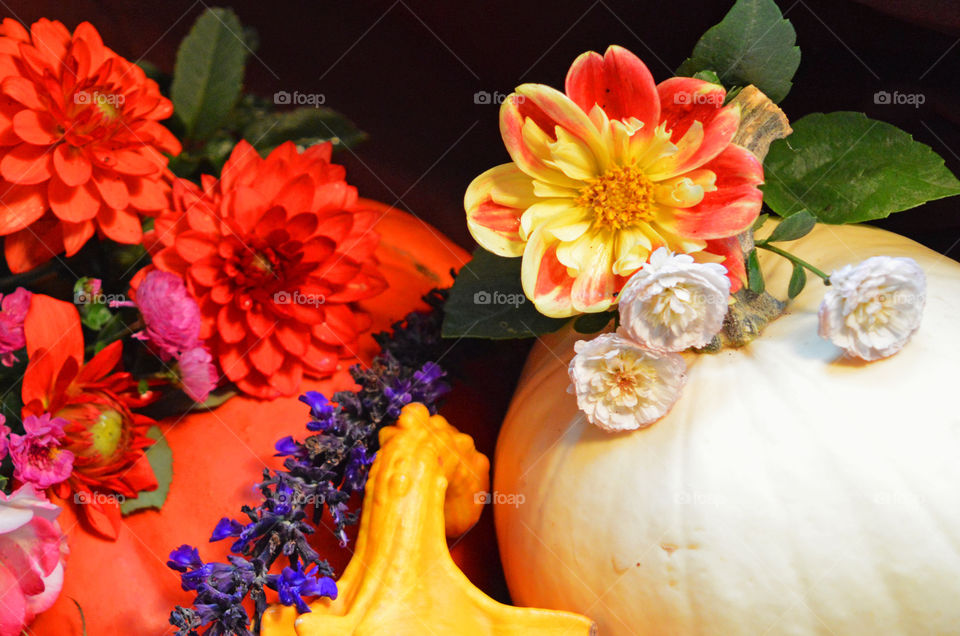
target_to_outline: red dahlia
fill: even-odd
[[[115,341],[84,364],[84,342],[79,314],[72,304],[34,293],[24,325],[28,362],[22,385],[23,416],[48,414],[68,420],[62,446],[74,454],[73,471],[68,479],[51,487],[58,496],[66,500],[73,493],[79,517],[85,519],[95,531],[109,538],[117,538],[121,521],[119,502],[124,498],[136,497],[139,492],[157,489],[157,480],[143,451],[154,442],[145,434],[154,421],[130,410],[145,404],[147,400],[137,392],[137,382],[129,373],[117,370],[121,363],[122,341]]]
[[[5,18],[0,26],[0,235],[5,235],[5,255],[11,271],[24,272],[60,253],[75,254],[97,229],[106,237],[121,243],[138,243],[141,239],[140,214],[153,214],[167,206],[169,187],[165,172],[167,160],[162,153],[179,154],[180,144],[171,133],[157,122],[172,115],[172,103],[161,95],[157,83],[147,78],[142,70],[104,46],[94,26],[82,22],[72,34],[59,22],[42,19],[32,25],[29,32],[15,20]]]
[[[380,237],[372,230],[378,215],[359,204],[355,188],[346,184],[344,167],[330,163],[331,144],[316,145],[299,154],[294,143],[284,143],[263,160],[248,143],[240,142],[225,165],[220,180],[205,175],[201,188],[183,179],[173,185],[172,208],[158,216],[155,227],[154,263],[158,268],[182,275],[200,307],[203,323],[201,334],[223,373],[245,393],[265,398],[296,393],[304,376],[324,377],[336,370],[339,359],[353,356],[358,336],[369,327],[369,319],[354,303],[382,292],[386,284],[378,269],[374,253]]]

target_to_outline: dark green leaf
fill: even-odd
[[[799,295],[803,290],[806,284],[807,280],[806,270],[803,266],[794,262],[792,274],[788,286],[788,297],[792,299]]]
[[[769,218],[770,214],[764,213],[759,215],[757,219],[754,223],[752,227],[752,231],[756,231],[760,229]]]
[[[166,500],[172,478],[172,452],[159,427],[155,425],[148,430],[147,435],[156,442],[145,451],[146,456],[157,480],[159,486],[153,491],[141,491],[136,498],[124,500],[120,505],[121,514],[127,515],[137,510],[149,508],[160,509]]]
[[[461,269],[451,290],[444,309],[443,336],[447,338],[458,338],[462,337],[494,339],[526,338],[554,331],[560,328],[567,320],[546,317],[539,313],[525,296],[521,286],[520,276],[521,258],[501,258],[477,247],[471,261]]]
[[[583,334],[593,334],[601,331],[619,314],[616,310],[596,313],[583,314],[576,319],[573,326],[576,331]]]
[[[677,75],[692,76],[699,71],[714,70],[724,85],[728,87],[754,85],[775,102],[781,101],[788,93],[792,85],[791,81],[800,63],[800,49],[795,46],[796,34],[790,22],[786,20],[773,0],[738,0],[720,23],[708,30],[697,43],[691,57],[685,61],[677,71]]]
[[[261,117],[251,122],[243,131],[243,137],[255,147],[261,154],[265,154],[286,141],[292,141],[301,146],[307,146],[331,140],[335,146],[352,147],[365,139],[366,135],[340,113],[325,107],[303,107],[292,111],[273,113]]]
[[[769,243],[791,241],[801,238],[809,233],[814,227],[816,223],[816,218],[806,210],[801,211],[786,218],[779,223],[764,242]]]
[[[219,128],[233,107],[240,95],[248,50],[244,40],[244,30],[237,16],[230,9],[210,8],[200,16],[178,49],[171,92],[176,115],[183,124],[186,136],[193,139],[203,139]]]
[[[759,261],[758,255],[756,249],[750,251],[746,260],[746,266],[748,281],[748,289],[753,292],[759,294],[764,292],[765,288],[765,284]]]
[[[794,131],[788,138],[773,142],[765,161],[764,201],[777,214],[786,217],[806,209],[823,222],[837,224],[862,222],[886,217],[893,213],[916,207],[928,201],[960,194],[960,182],[944,165],[944,160],[926,145],[916,141],[907,133],[887,123],[870,119],[861,113],[836,112],[826,114],[814,113],[792,123]]]

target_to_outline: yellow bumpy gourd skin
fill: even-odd
[[[319,599],[311,604],[311,612],[297,616],[296,608],[274,605],[264,614],[261,636],[421,636],[425,634],[475,636],[585,636],[596,632],[591,620],[575,614],[499,604],[475,587],[455,565],[447,549],[446,536],[462,534],[479,519],[483,505],[478,493],[486,493],[489,483],[489,461],[475,449],[472,438],[456,430],[441,416],[431,416],[424,405],[416,403],[405,406],[397,423],[380,431],[381,447],[369,475],[355,553],[338,584],[339,594],[337,600]]]

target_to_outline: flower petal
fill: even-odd
[[[568,96],[584,111],[589,113],[595,104],[600,106],[609,118],[624,120],[633,117],[644,123],[646,128],[653,129],[660,119],[660,100],[655,82],[648,68],[639,58],[625,48],[613,45],[609,47],[603,56],[591,51],[580,55],[574,62],[567,75],[565,89]]]
[[[4,193],[0,201],[0,235],[7,235],[27,227],[42,216],[46,208],[46,202],[43,192],[43,186],[21,186],[2,183],[0,189]]]
[[[22,110],[13,117],[14,132],[25,142],[36,145],[50,145],[56,142],[60,137],[56,129],[56,123],[52,116],[44,112],[32,110]]]
[[[671,133],[671,140],[676,144],[696,121],[703,125],[703,139],[697,151],[685,159],[669,176],[674,176],[703,165],[718,155],[730,143],[739,125],[740,111],[738,106],[722,106],[727,93],[722,86],[693,78],[675,77],[658,84],[661,107],[661,119]]]
[[[731,293],[738,291],[742,286],[747,277],[743,252],[738,238],[734,236],[729,238],[708,240],[704,251],[709,254],[723,257],[721,263],[727,270],[727,275],[731,283]],[[694,254],[694,258],[698,258],[698,254]]]
[[[104,206],[97,218],[99,227],[107,237],[119,243],[130,244],[135,244],[140,242],[142,238],[142,227],[139,217],[130,210],[117,210]]]
[[[47,192],[50,206],[55,215],[62,220],[76,223],[91,219],[96,216],[100,208],[101,202],[99,195],[92,183],[87,183],[77,187],[73,187],[66,184],[55,174],[49,181]]]
[[[24,185],[37,184],[48,180],[51,176],[52,156],[45,147],[32,145],[23,143],[5,153],[0,163],[0,171],[5,179],[11,182]]]
[[[676,230],[681,235],[692,238],[713,239],[729,237],[745,230],[757,219],[762,203],[762,194],[757,186],[763,182],[763,168],[756,156],[742,147],[731,144],[716,158],[703,166],[716,174],[716,190],[705,194],[703,200],[698,205],[685,209],[675,208]]]
[[[70,186],[79,186],[84,184],[90,179],[92,171],[92,165],[80,149],[66,144],[58,144],[53,151],[53,163],[57,174],[64,183]]]
[[[547,316],[554,317],[567,317],[575,314],[570,295],[575,280],[567,274],[567,268],[556,259],[556,252],[559,242],[552,238],[545,230],[541,229],[532,234],[525,247],[521,270],[521,279],[525,295],[533,301],[538,311]]]
[[[469,186],[465,195],[464,204],[466,210],[468,229],[476,241],[485,249],[501,256],[514,257],[523,254],[524,242],[520,235],[520,216],[539,199],[534,195],[531,178],[511,162],[488,170],[474,179]]]

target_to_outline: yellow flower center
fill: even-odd
[[[582,188],[576,202],[578,206],[594,210],[598,225],[618,230],[640,222],[648,222],[653,219],[654,197],[654,183],[640,170],[629,165],[607,171],[602,175],[588,181],[586,186]]]
[[[109,458],[115,453],[121,440],[123,431],[123,415],[115,410],[104,410],[89,429],[93,449],[104,458]]]

